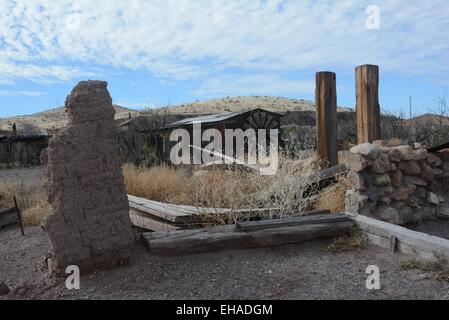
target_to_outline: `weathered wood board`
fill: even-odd
[[[267,221],[267,229],[260,226],[255,230],[249,231],[241,231],[236,229],[234,225],[230,225],[204,229],[190,230],[181,230],[168,233],[157,232],[155,233],[144,233],[143,238],[150,252],[154,254],[165,255],[179,255],[237,249],[244,249],[262,247],[268,247],[299,243],[310,240],[341,235],[347,232],[354,224],[349,218],[339,216],[336,221],[328,222],[322,222],[314,224],[305,224],[293,226],[283,226],[273,227],[272,221]]]
[[[187,213],[185,210],[181,210],[180,208],[170,204],[162,203],[145,199],[140,198],[128,195],[129,204],[130,208],[136,209],[138,210],[169,221],[176,222],[181,222],[182,218],[188,217],[192,214]]]
[[[236,230],[242,232],[246,232],[264,229],[269,229],[273,228],[286,227],[314,224],[318,224],[349,221],[349,218],[344,214],[333,214],[331,215],[329,210],[322,210],[318,211],[315,211],[306,216],[290,217],[283,218],[270,220],[250,221],[244,222],[240,222],[236,224]]]
[[[154,218],[143,214],[139,211],[131,208],[129,212],[132,224],[140,228],[157,232],[166,232],[173,231],[181,229],[181,228],[177,226]]]
[[[7,208],[9,209],[4,209],[0,210],[0,227],[4,227],[9,225],[14,224],[19,222],[17,213],[15,208]]]
[[[362,215],[358,215],[352,218],[356,224],[366,235],[368,239],[372,244],[388,249],[392,249],[392,241],[394,241],[394,249],[398,252],[415,255],[425,259],[433,259],[435,254],[449,258],[449,240],[410,230],[403,227],[377,220]]]
[[[243,209],[238,209],[236,210],[224,208],[216,208],[198,207],[183,205],[177,205],[159,202],[128,195],[129,205],[130,209],[134,210],[134,213],[139,212],[139,215],[143,216],[146,214],[148,219],[159,220],[165,221],[168,223],[178,226],[185,224],[199,222],[202,216],[211,215],[224,215],[232,213],[258,213],[277,212],[281,210],[277,208]]]

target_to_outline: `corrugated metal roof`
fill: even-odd
[[[276,114],[277,113],[258,108],[256,109],[243,111],[241,112],[232,112],[216,114],[209,115],[196,117],[188,118],[175,122],[171,124],[167,125],[167,128],[176,127],[180,126],[191,125],[195,123],[199,123],[203,124],[208,123],[215,123],[224,121],[244,114],[253,112],[258,111],[262,111],[267,113]]]
[[[249,111],[244,111],[246,112],[234,112],[217,114],[188,118],[175,122],[167,126],[170,127],[174,127],[178,126],[189,125],[195,123],[211,123],[220,122],[245,113]]]

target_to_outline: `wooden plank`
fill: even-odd
[[[130,207],[150,214],[169,221],[176,222],[180,222],[180,217],[185,217],[189,215],[182,213],[167,205],[162,203],[155,204],[151,204],[149,200],[139,198],[128,195],[129,203]]]
[[[163,203],[128,195],[129,205],[132,208],[139,211],[144,212],[162,219],[176,223],[182,223],[196,221],[203,215],[215,215],[235,213],[257,213],[281,211],[281,208],[268,208],[246,209],[240,209],[216,208],[198,207],[183,205],[178,205]]]
[[[12,211],[12,212],[5,214],[0,215],[0,227],[4,227],[10,225],[15,224],[19,222],[15,210]]]
[[[317,154],[324,167],[331,167],[338,164],[338,151],[337,140],[338,136],[337,131],[337,106],[336,83],[336,74],[332,72],[318,72],[316,75],[316,121],[317,143]]]
[[[319,180],[319,182],[323,182],[327,180],[331,180],[336,178],[338,174],[346,173],[347,169],[345,165],[344,164],[341,164],[334,166],[320,171],[315,173],[310,176],[310,180],[313,181]]]
[[[289,227],[272,228],[245,232],[235,231],[234,226],[228,226],[205,229],[175,231],[168,234],[158,233],[144,233],[143,238],[150,252],[150,253],[164,255],[177,255],[238,249],[244,249],[262,247],[268,247],[299,243],[320,238],[333,237],[345,234],[355,224],[351,221],[304,225]]]
[[[180,227],[152,218],[148,215],[137,210],[130,208],[129,213],[131,220],[132,224],[137,227],[151,231],[160,232],[164,232],[175,231],[180,229]]]
[[[350,221],[350,219],[347,215],[343,214],[335,214],[331,215],[329,210],[321,210],[321,214],[316,213],[316,214],[307,216],[291,217],[269,220],[265,220],[242,222],[236,224],[236,230],[242,232],[283,227],[290,227],[311,224],[317,224],[337,222],[346,221]]]
[[[440,145],[431,147],[428,149],[427,150],[428,152],[432,152],[432,153],[440,151],[444,149],[449,149],[449,142],[445,142],[447,143],[444,143]]]
[[[377,220],[362,215],[358,215],[352,218],[358,226],[367,236],[369,241],[374,244],[387,249],[391,249],[391,240],[394,236],[396,243],[396,251],[408,254],[414,254],[427,259],[431,259],[435,257],[435,254],[449,258],[449,240],[410,230],[403,227]]]
[[[16,211],[16,210],[13,206],[12,208],[4,209],[0,210],[0,216],[3,215],[13,213],[17,212]]]
[[[356,111],[357,133],[357,140],[358,144],[366,143],[370,143],[381,138],[380,121],[380,109],[378,93],[379,83],[379,67],[375,65],[365,65],[356,67]]]
[[[130,204],[137,205],[150,210],[154,210],[166,214],[173,215],[183,217],[181,216],[199,215],[205,213],[211,214],[216,213],[228,213],[232,211],[230,209],[220,208],[215,208],[197,207],[185,205],[179,205],[164,203],[136,197],[128,195],[128,197]]]

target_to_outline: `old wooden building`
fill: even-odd
[[[158,147],[164,159],[169,159],[171,148],[178,142],[174,141],[170,141],[170,136],[175,129],[184,129],[188,131],[191,139],[191,143],[193,146],[193,131],[194,125],[201,125],[201,135],[205,130],[213,128],[219,130],[223,139],[222,146],[225,147],[225,130],[228,129],[234,130],[239,129],[245,130],[250,129],[254,129],[257,135],[258,129],[267,129],[267,134],[272,129],[278,129],[280,132],[281,124],[281,119],[282,115],[277,113],[258,108],[240,112],[233,112],[200,116],[188,118],[172,123],[162,128],[161,138],[158,142]],[[204,140],[201,147],[205,147],[209,142]],[[266,142],[270,143],[268,135]]]
[[[41,164],[40,163],[40,155],[43,149],[45,149],[48,145],[48,141],[49,137],[46,135],[19,135],[13,134],[11,135],[0,135],[0,164],[3,166],[20,166],[27,167]]]

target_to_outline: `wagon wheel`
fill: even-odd
[[[258,134],[258,129],[265,129],[269,130],[273,129],[278,128],[279,125],[275,118],[270,114],[266,112],[260,111],[251,112],[247,118],[246,118],[244,123],[242,127],[246,130],[249,129],[254,129],[256,132],[256,137]],[[270,136],[269,131],[267,131],[265,141],[270,145]],[[245,145],[248,146],[248,140],[245,136]],[[255,153],[258,153],[259,149],[258,147]],[[256,140],[259,141],[259,139]]]
[[[279,124],[273,116],[265,112],[259,111],[255,112],[252,112],[245,120],[243,127],[245,130],[251,128],[256,130],[259,129],[273,129],[277,128]]]

